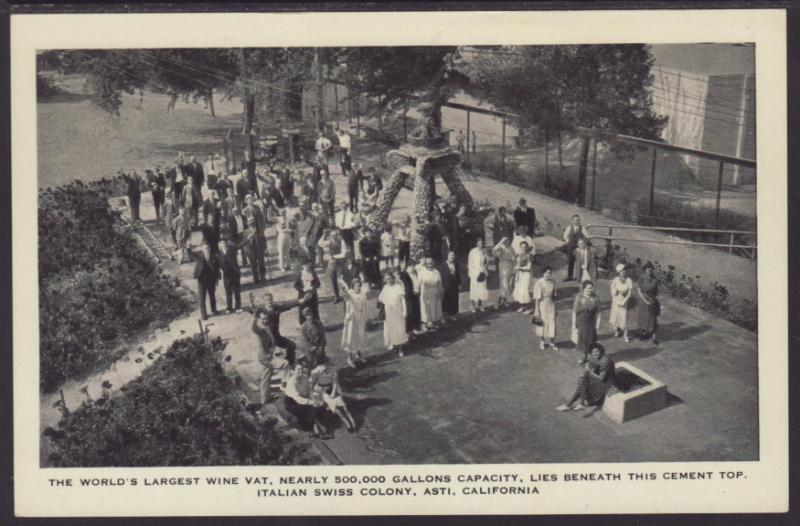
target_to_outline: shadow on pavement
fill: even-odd
[[[371,370],[367,370],[359,372],[352,369],[342,369],[340,381],[343,390],[349,392],[367,392],[373,389],[377,385],[399,375],[397,371],[382,371],[378,372]]]
[[[704,333],[712,329],[711,325],[705,324],[694,326],[688,326],[684,323],[679,321],[666,324],[659,326],[658,337],[662,342],[677,341],[684,341]]]

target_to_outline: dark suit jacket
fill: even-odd
[[[194,278],[208,286],[213,286],[219,278],[219,269],[215,256],[210,260],[206,260],[202,254],[191,252],[192,255],[195,260],[195,267],[193,273]]]
[[[305,293],[303,289],[302,271],[297,274],[297,276],[293,285],[298,292],[300,297]],[[312,286],[316,291],[320,286],[320,281],[315,271],[313,269],[310,271],[313,276],[312,281]]]
[[[446,295],[448,290],[453,290],[458,291],[461,281],[461,272],[460,265],[454,262],[455,272],[451,272],[447,263],[448,262],[444,262],[439,270],[442,280],[442,284]]]
[[[184,174],[188,176],[193,178],[195,186],[199,189],[204,183],[204,174],[202,164],[196,161],[195,162],[191,162],[183,166]]]
[[[235,184],[236,188],[236,192],[238,196],[242,199],[251,192],[252,188],[249,181],[246,177],[240,177]]]
[[[217,265],[223,273],[226,279],[237,277],[241,275],[240,269],[239,267],[235,250],[232,250],[227,254],[220,252],[217,256]]]
[[[528,208],[524,211],[517,207],[513,212],[513,216],[517,227],[526,226],[529,235],[533,236],[535,232],[536,217],[535,210],[530,207],[526,207]]]
[[[240,215],[242,223],[242,227],[241,231],[238,227],[235,217],[236,214],[232,214],[228,219],[228,226],[230,235],[230,239],[237,243],[242,241],[244,238],[244,231],[247,227],[247,222],[246,218]]]

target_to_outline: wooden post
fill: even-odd
[[[651,176],[650,185],[650,191],[648,219],[648,224],[652,224],[653,220],[654,208],[654,199],[655,179],[655,175],[657,156],[657,150],[655,146],[652,149]]]
[[[407,116],[408,106],[404,107],[403,116],[403,139],[407,141]]]
[[[502,119],[502,139],[501,137],[502,145],[502,150],[501,148],[502,156],[502,178],[501,180],[505,182],[506,178],[505,168],[506,162],[506,122],[504,116]]]
[[[545,129],[545,143],[544,147],[545,159],[545,194],[549,186],[549,129]]]
[[[68,407],[67,407],[64,394],[63,389],[60,389],[60,398],[62,405],[61,410],[63,419],[67,419],[69,412]]]
[[[590,209],[594,210],[595,208],[596,187],[597,167],[597,159],[598,141],[597,137],[594,138],[593,155],[592,185],[591,202]]]
[[[361,135],[360,122],[360,101],[358,97],[356,99],[356,106],[355,110],[356,116],[356,123],[357,135],[360,139]]]
[[[470,141],[471,143],[470,134],[470,111],[466,110],[467,114],[466,129],[466,165],[468,169],[470,166]]]
[[[732,255],[733,251],[734,237],[735,235],[732,233],[730,234],[729,253],[731,253]]]
[[[719,229],[720,223],[720,215],[721,197],[723,178],[724,166],[724,162],[720,161],[719,167],[718,178],[717,190],[716,203],[716,213],[715,228]]]

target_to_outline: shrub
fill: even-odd
[[[117,357],[111,350],[119,340],[153,324],[164,324],[185,311],[190,304],[181,296],[174,280],[167,277],[128,233],[121,229],[116,215],[111,211],[107,201],[108,189],[102,189],[102,184],[89,186],[76,182],[65,186],[40,192],[39,217],[40,386],[47,392],[66,379],[86,372]]]
[[[37,97],[39,100],[43,100],[59,94],[64,93],[64,91],[53,77],[45,76],[47,75],[37,74],[36,81]]]
[[[262,420],[245,409],[237,390],[235,378],[226,374],[221,364],[224,345],[218,338],[206,344],[200,334],[194,337],[175,341],[140,377],[125,385],[115,397],[108,394],[109,383],[102,397],[87,400],[73,413],[67,412],[57,428],[48,427],[43,434],[52,441],[53,450],[49,458],[53,465],[63,467],[257,465],[287,465],[316,463],[316,458],[310,454],[306,447],[278,429],[274,419]]]

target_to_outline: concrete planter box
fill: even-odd
[[[667,389],[665,384],[636,367],[626,362],[618,362],[615,369],[617,389],[606,397],[603,407],[603,411],[609,418],[618,423],[623,423],[657,411],[665,407],[667,402]]]

